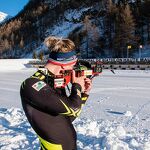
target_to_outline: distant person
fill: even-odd
[[[75,46],[73,42],[68,39],[64,39],[53,37],[49,37],[45,39],[45,45],[49,48],[50,52],[49,58],[45,66],[43,71],[39,70],[33,74],[34,75],[28,78],[22,83],[20,91],[22,103],[23,108],[30,124],[37,134],[40,141],[41,150],[77,150],[76,139],[76,132],[72,124],[72,122],[75,118],[79,116],[82,107],[86,101],[89,93],[91,89],[91,80],[85,76],[79,77],[75,77],[75,73],[73,70],[73,68],[77,61],[75,50]],[[72,83],[68,82],[69,83],[62,88],[59,88],[56,86],[61,84],[60,80],[54,82],[54,77],[59,76],[63,74],[65,70],[72,70],[72,79]]]

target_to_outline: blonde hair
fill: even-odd
[[[51,50],[49,51],[61,52],[66,53],[64,52],[69,52],[75,49],[75,45],[74,42],[68,39],[64,39],[52,36],[50,36],[46,38],[44,42],[46,46]]]

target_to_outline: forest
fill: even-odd
[[[74,41],[76,45],[76,50],[82,58],[97,58],[110,57],[119,58],[132,57],[133,53],[135,52],[144,45],[150,45],[150,0],[137,0],[133,1],[129,0],[86,0],[82,1],[76,0],[30,0],[23,10],[14,17],[6,22],[0,25],[0,58],[20,58],[32,52],[35,55],[36,50],[43,42],[45,38],[51,34],[48,30],[55,27],[56,24],[60,24],[61,27],[61,22],[70,22],[74,24],[81,24],[74,29],[68,34],[68,38]],[[86,8],[78,18],[66,18],[65,13],[66,11],[71,13],[75,10],[84,9],[82,8]],[[41,53],[46,54],[44,50],[41,49]]]

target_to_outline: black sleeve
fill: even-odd
[[[82,104],[85,104],[89,96],[88,94],[82,93],[81,92],[81,96]]]
[[[31,105],[37,107],[42,110],[43,110],[48,113],[54,112],[53,113],[76,117],[80,114],[81,110],[82,103],[81,96],[81,87],[80,85],[75,83],[72,85],[72,89],[71,94],[69,97],[57,94],[56,91],[43,81],[38,79],[33,78],[29,78],[22,83],[21,90],[22,95],[28,100],[28,103],[33,104]]]
[[[88,94],[82,93],[81,92],[81,97],[82,103],[81,107],[83,107],[85,104],[89,96]],[[71,116],[70,119],[72,123],[76,118],[75,116]]]

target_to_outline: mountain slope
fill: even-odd
[[[57,0],[53,1],[49,0],[33,0],[28,3],[22,11],[11,21],[4,25],[0,27],[1,37],[3,40],[6,36],[8,38],[2,41],[1,40],[0,46],[1,44],[0,50],[4,52],[2,57],[21,57],[19,56],[25,57],[38,47],[40,46],[46,36],[51,35],[63,36],[59,32],[63,32],[66,34],[65,37],[69,36],[70,33],[80,25],[83,24],[83,21],[86,15],[90,14],[93,10],[92,10],[94,5],[95,8],[97,2],[99,2],[99,0],[90,1],[86,0],[84,2],[72,0]],[[62,31],[62,26],[63,26],[67,29],[64,31]],[[54,28],[57,26],[59,28]],[[11,50],[9,50],[10,48],[11,46]]]
[[[1,12],[0,13],[0,24],[5,22],[6,21],[11,18],[11,16],[5,13]]]
[[[127,46],[130,42],[132,45],[132,49],[129,53],[129,56],[133,56],[133,53],[138,51],[139,44],[148,44],[150,40],[150,21],[149,10],[150,2],[146,1],[137,1],[135,2],[130,0],[126,1],[122,0],[112,0],[107,1],[103,0],[86,0],[82,1],[76,0],[30,0],[29,2],[19,14],[12,19],[0,26],[0,58],[13,58],[32,57],[33,51],[35,51],[38,53],[42,52],[47,53],[47,49],[43,44],[44,39],[48,36],[51,35],[63,37],[68,37],[75,42],[77,52],[81,55],[82,58],[91,58],[114,57],[126,57],[127,53]]]

